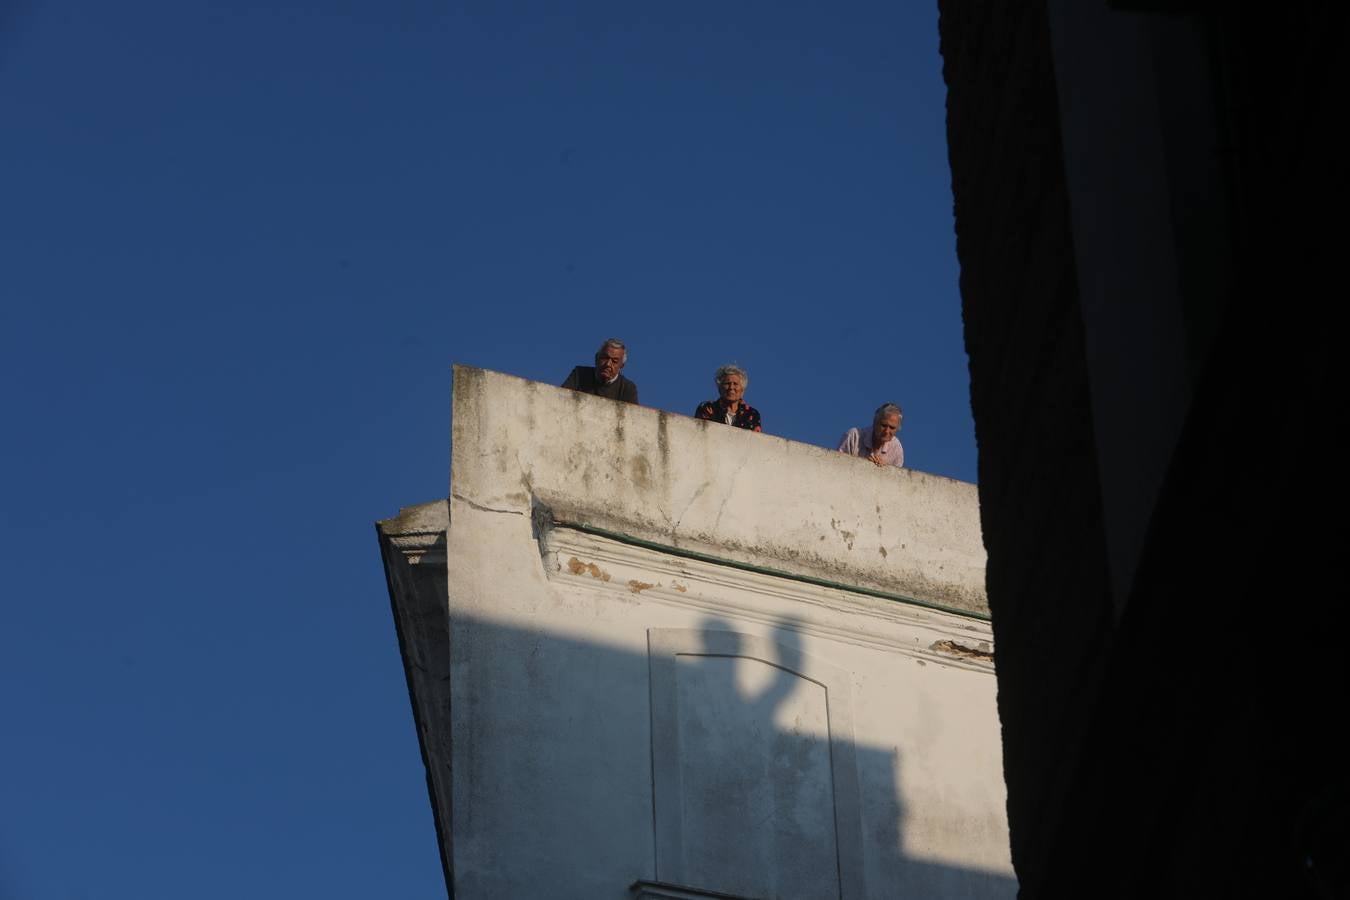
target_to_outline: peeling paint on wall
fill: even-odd
[[[610,574],[606,572],[594,563],[584,563],[575,557],[571,557],[568,562],[568,568],[571,573],[575,575],[579,575],[583,573],[588,573],[593,577],[607,582],[611,580]]]

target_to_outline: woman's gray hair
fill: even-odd
[[[627,351],[625,344],[620,340],[616,338],[609,338],[603,342],[597,350],[595,356],[598,359],[606,355],[606,348],[613,347],[620,350],[623,354],[622,363],[626,365]]]
[[[740,376],[743,390],[748,388],[748,376],[744,369],[735,365],[724,365],[717,369],[714,376],[714,383],[720,386],[725,376],[734,374]]]
[[[892,414],[898,416],[897,428],[899,427],[899,423],[903,421],[903,413],[900,407],[893,403],[888,402],[881,405],[874,413],[873,421],[873,425]]]

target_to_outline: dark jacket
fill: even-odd
[[[561,386],[567,388],[615,400],[638,404],[638,391],[634,382],[628,379],[620,373],[615,381],[609,384],[598,381],[594,366],[576,366]]]
[[[742,401],[733,417],[733,426],[757,432],[762,432],[760,413],[754,408],[749,406]],[[724,422],[727,409],[727,404],[719,397],[717,400],[704,402],[696,408],[694,415],[696,419]]]

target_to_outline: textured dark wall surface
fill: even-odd
[[[1346,697],[1345,611],[1339,567],[1345,484],[1338,465],[1345,376],[1337,362],[1346,187],[1336,110],[1344,106],[1346,28],[1331,4],[1188,12],[1205,36],[1215,135],[1212,180],[1225,191],[1223,227],[1177,229],[1178,260],[1232,260],[1229,272],[1209,264],[1215,282],[1190,277],[1182,303],[1211,310],[1214,341],[1197,365],[1195,391],[1149,526],[1132,590],[1117,621],[1111,615],[1089,393],[1093,362],[1084,357],[1077,285],[1095,274],[1074,271],[1047,11],[1033,4],[941,0],[940,5],[962,291],[980,461],[980,490],[999,678],[1013,853],[1024,897],[1349,897],[1345,741],[1338,735]],[[1171,185],[1180,214],[1185,192]]]
[[[1025,891],[1044,846],[1044,823],[1052,822],[1063,803],[1076,735],[1084,726],[1097,685],[1111,618],[1086,366],[1046,16],[1032,4],[942,3],[942,51],[949,92],[948,124],[965,328],[979,456],[979,492],[988,558],[987,579],[996,640],[1013,858]]]

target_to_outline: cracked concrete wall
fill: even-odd
[[[452,897],[624,897],[676,889],[761,897],[1012,897],[1017,893],[1009,858],[990,628],[981,614],[983,564],[973,486],[916,472],[889,471],[819,448],[574,393],[500,374],[458,367],[455,372],[453,470],[445,557],[449,709],[442,726],[422,728]],[[403,526],[426,519],[413,511],[381,525],[381,541],[394,545]],[[444,685],[410,669],[415,710],[434,709],[417,694]],[[390,576],[396,611],[416,598],[398,596],[410,579]],[[416,654],[417,633],[403,634],[405,660]],[[386,550],[392,567],[409,557]]]

